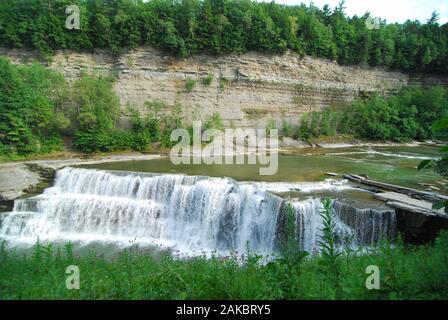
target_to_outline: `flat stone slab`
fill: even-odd
[[[389,206],[390,205],[394,207],[398,207],[401,209],[408,209],[413,212],[429,213],[439,214],[448,216],[445,214],[443,209],[437,210],[432,209],[433,204],[431,202],[425,201],[420,200],[412,198],[406,195],[392,192],[388,192],[386,193],[378,193],[374,195],[374,198],[387,202]]]
[[[31,188],[35,186],[40,183],[41,179],[38,173],[32,171],[24,164],[8,163],[10,164],[2,164],[0,167],[0,201],[10,201],[15,199],[25,194],[26,190]]]

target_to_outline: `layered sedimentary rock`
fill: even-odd
[[[283,118],[295,123],[301,113],[318,110],[330,105],[339,106],[359,96],[365,96],[372,92],[392,93],[407,85],[422,84],[448,83],[445,79],[386,71],[382,69],[351,66],[341,66],[331,61],[307,57],[303,58],[293,52],[278,56],[251,53],[220,57],[200,55],[184,59],[169,56],[153,48],[139,48],[115,58],[102,50],[90,53],[58,52],[48,66],[64,74],[69,81],[76,79],[84,71],[111,74],[117,77],[114,87],[122,102],[124,119],[126,118],[126,105],[133,105],[143,113],[148,110],[144,106],[146,101],[160,100],[166,103],[168,109],[177,104],[181,106],[186,121],[197,119],[205,119],[215,113],[220,113],[227,126],[250,127],[265,127],[271,119],[280,123]],[[20,50],[8,50],[2,49],[0,54],[5,54],[17,62],[29,61],[37,56],[32,52]],[[187,78],[195,82],[190,91],[186,87]],[[205,77],[213,78],[210,84],[203,84]]]

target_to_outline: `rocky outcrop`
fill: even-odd
[[[204,119],[215,113],[220,113],[228,126],[250,127],[265,127],[270,120],[280,121],[286,119],[293,123],[297,122],[299,114],[320,109],[330,105],[341,105],[359,96],[363,96],[373,92],[392,93],[406,85],[419,84],[448,83],[445,79],[409,75],[397,72],[390,72],[380,69],[364,68],[353,66],[341,66],[331,61],[307,57],[303,58],[294,53],[276,56],[253,53],[220,57],[200,55],[184,59],[168,56],[152,48],[140,48],[115,58],[102,51],[91,53],[59,52],[53,58],[50,67],[64,74],[69,81],[78,78],[83,71],[117,75],[115,90],[119,96],[124,110],[127,105],[133,105],[145,112],[144,102],[154,100],[162,100],[169,106],[180,104],[186,121],[197,119]],[[16,50],[0,50],[0,54],[5,54],[15,61],[30,61],[35,55],[31,52]],[[186,81],[189,77],[196,82],[191,91],[186,89]],[[207,76],[212,77],[211,83],[203,81]]]
[[[11,201],[21,196],[27,192],[32,192],[36,185],[37,185],[41,182],[41,178],[39,174],[29,169],[27,165],[23,163],[18,164],[14,163],[8,163],[0,165],[0,201],[2,202]]]
[[[67,166],[72,166],[94,164],[109,162],[114,162],[136,160],[149,160],[162,157],[158,155],[149,155],[132,154],[128,155],[122,155],[100,156],[89,158],[75,158],[51,160],[40,160],[20,162],[0,163],[0,212],[7,211],[5,208],[11,208],[13,200],[31,194],[37,194],[44,190],[54,178],[56,171]]]
[[[433,242],[442,230],[448,230],[448,216],[429,214],[422,214],[422,212],[417,212],[411,208],[402,207],[395,210],[397,215],[397,224],[399,227],[399,231],[406,243],[423,244]]]

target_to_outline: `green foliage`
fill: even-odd
[[[72,129],[74,136],[74,145],[80,150],[84,152],[111,151],[130,149],[132,145],[132,136],[127,132],[116,128],[116,124],[120,115],[120,103],[118,98],[112,88],[112,79],[101,77],[85,76],[75,82],[72,87],[71,98],[72,107],[70,111],[70,115],[72,122]]]
[[[201,81],[204,86],[210,86],[213,80],[213,76],[212,74],[208,74],[206,77],[202,78],[202,81]]]
[[[191,78],[188,78],[186,79],[185,88],[187,92],[192,92],[194,88],[196,85],[196,80],[195,80]]]
[[[308,131],[309,121],[309,114],[307,113],[305,113],[301,115],[299,128],[298,131],[298,138],[305,141],[309,140],[311,136],[310,133],[309,129]]]
[[[302,115],[300,121],[297,137],[306,141],[312,137],[327,136],[332,136],[336,134],[349,134],[365,139],[402,142],[411,140],[442,139],[447,139],[447,131],[438,131],[430,125],[439,118],[448,116],[448,89],[440,86],[424,88],[413,87],[404,89],[396,95],[385,97],[375,94],[371,95],[364,99],[358,99],[348,106],[342,107],[329,107],[320,112],[314,112]],[[293,132],[297,130],[288,130]]]
[[[221,76],[219,80],[219,87],[221,91],[224,91],[228,84],[229,84],[229,80],[226,78],[222,76]]]
[[[162,147],[170,147],[174,144],[170,140],[171,132],[176,129],[183,128],[183,122],[182,107],[177,104],[173,106],[167,106],[164,102],[155,100],[153,101],[147,101],[145,104],[147,111],[145,116],[141,116],[140,112],[131,107],[129,108],[131,128],[134,138],[134,142],[133,149],[140,151],[144,151],[148,149],[150,144],[160,142]]]
[[[301,268],[303,261],[309,254],[299,248],[296,229],[296,218],[295,209],[289,202],[286,207],[285,222],[285,231],[283,236],[280,240],[280,249],[281,255],[275,262],[271,262],[269,266],[275,276],[278,280],[278,284],[281,291],[286,299],[294,299],[295,293],[298,291],[299,287]]]
[[[270,130],[275,130],[279,129],[277,127],[277,122],[274,120],[269,120],[269,121],[266,128],[267,134],[271,133],[270,132]]]
[[[285,120],[283,118],[282,123],[282,130],[281,132],[284,137],[295,137],[296,131],[293,125]]]
[[[252,50],[271,53],[282,53],[289,49],[301,54],[335,60],[342,64],[379,65],[402,70],[444,73],[448,72],[448,25],[439,25],[437,15],[433,15],[426,24],[409,20],[402,24],[387,24],[382,20],[379,29],[369,30],[366,25],[367,13],[361,17],[347,17],[342,6],[331,9],[328,5],[321,9],[312,4],[306,5],[285,6],[280,4],[250,1],[183,0],[175,2],[168,0],[132,1],[67,0],[49,1],[21,0],[3,0],[0,4],[0,43],[9,47],[28,47],[38,49],[44,57],[49,57],[58,49],[91,50],[95,48],[106,48],[117,54],[141,45],[155,46],[171,54],[183,57],[202,52],[217,54],[242,53]],[[81,30],[73,31],[65,28],[65,9],[67,5],[77,5],[81,12]]]
[[[23,155],[39,153],[46,153],[60,149],[63,135],[73,137],[75,147],[84,152],[109,151],[129,149],[132,144],[132,138],[128,132],[116,129],[116,123],[120,114],[120,106],[118,98],[112,89],[112,80],[108,78],[85,76],[74,82],[70,90],[66,85],[65,79],[61,75],[49,70],[38,64],[30,66],[17,66],[10,64],[5,58],[0,58],[1,79],[0,84],[0,142],[1,152],[10,156],[16,154]]]
[[[149,149],[151,143],[161,142],[162,146],[170,146],[169,136],[172,130],[182,126],[182,114],[180,105],[170,107],[170,113],[164,103],[156,101],[146,103],[147,115],[142,117],[133,109],[130,113],[131,130],[117,129],[117,123],[121,115],[119,99],[113,90],[113,78],[89,75],[85,74],[68,88],[62,76],[37,64],[30,66],[17,66],[10,64],[8,60],[0,57],[0,111],[0,157],[12,159],[16,157],[39,153],[46,153],[61,149],[63,136],[73,140],[74,148],[84,152],[114,151],[131,149],[141,151]]]
[[[326,279],[332,289],[334,289],[335,298],[339,300],[342,296],[341,274],[340,257],[342,255],[342,251],[338,247],[339,240],[336,231],[335,217],[333,211],[332,200],[328,198],[323,198],[322,201],[323,209],[320,214],[323,224],[321,240],[318,242],[321,249],[321,260],[320,262]]]
[[[423,160],[419,165],[417,169],[422,170],[429,167],[433,167],[435,171],[441,175],[441,176],[448,177],[448,147],[446,146],[440,149],[441,157],[440,159],[434,160],[429,159],[427,160]],[[444,118],[439,120],[432,125],[432,129],[437,132],[444,132],[445,134],[448,130],[448,118]],[[432,208],[436,210],[443,209],[448,215],[448,201],[444,200],[434,204]],[[448,188],[448,185],[445,185],[445,188]]]
[[[226,258],[214,257],[210,258],[200,257],[185,259],[175,259],[166,253],[145,251],[134,248],[124,250],[116,258],[108,260],[92,251],[82,255],[75,254],[73,246],[69,244],[62,249],[52,246],[39,243],[35,245],[33,254],[25,256],[8,248],[6,242],[0,245],[0,296],[4,299],[227,299],[235,300],[282,299],[336,299],[335,293],[339,290],[329,278],[322,277],[323,257],[317,256],[298,260],[297,264],[290,264],[281,258],[264,263],[261,257],[251,252],[248,247],[242,258],[233,254]],[[342,255],[337,258],[342,278],[340,284],[343,290],[337,298],[362,300],[385,299],[446,300],[448,296],[448,232],[443,232],[437,239],[433,246],[407,247],[399,242],[392,246],[386,242],[364,254]],[[365,286],[366,276],[365,269],[371,265],[377,265],[381,269],[380,290],[367,290]],[[67,275],[65,272],[68,265],[76,265],[81,269],[80,290],[67,290],[65,284]]]
[[[60,149],[62,134],[69,122],[62,113],[58,113],[62,107],[66,87],[63,77],[56,73],[49,70],[38,64],[34,64],[30,66],[14,66],[6,59],[0,57],[0,155],[44,153]]]
[[[206,130],[210,129],[223,130],[224,128],[224,126],[222,118],[220,114],[219,113],[215,113],[207,119],[206,119],[202,129]]]

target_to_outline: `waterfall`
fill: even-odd
[[[0,214],[0,237],[16,243],[33,243],[38,240],[110,241],[125,244],[132,243],[158,245],[171,248],[183,254],[192,255],[213,251],[224,253],[231,251],[244,252],[247,242],[251,249],[262,254],[271,254],[277,249],[285,208],[285,200],[261,189],[255,184],[240,184],[230,178],[215,178],[180,175],[161,175],[73,168],[65,168],[57,172],[54,186],[47,189],[39,196],[15,201],[13,212]],[[364,214],[358,218],[348,218],[349,212],[335,202],[334,206],[338,222],[338,232],[342,235],[355,235],[361,244],[369,244],[381,235],[390,233],[393,223],[383,223],[381,215]],[[322,222],[319,214],[321,207],[319,198],[293,203],[296,213],[297,239],[303,249],[309,251],[316,249]]]
[[[384,239],[394,239],[397,235],[397,224],[395,211],[392,209],[384,210],[370,209],[372,208],[359,209],[342,202],[334,201],[333,204],[333,208],[339,220],[352,228],[353,232],[354,241],[357,245],[370,246],[375,244]]]
[[[360,209],[334,199],[332,206],[338,241],[341,246],[349,246],[353,247],[370,246],[377,244],[380,240],[385,239],[393,240],[396,236],[397,231],[395,210]],[[310,252],[319,252],[318,244],[322,235],[322,218],[319,213],[324,209],[320,198],[316,198],[292,203],[295,211],[296,219],[296,237],[301,249]]]

